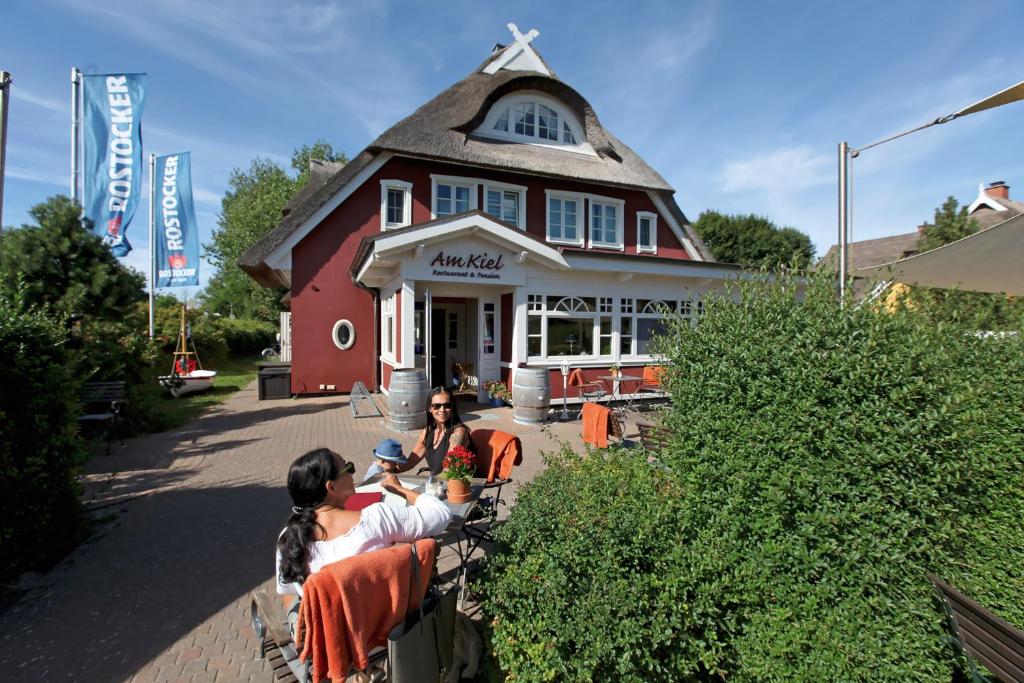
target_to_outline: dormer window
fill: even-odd
[[[479,136],[511,140],[582,153],[595,154],[590,145],[580,140],[586,140],[582,126],[563,104],[543,93],[531,91],[523,91],[503,98],[493,105],[484,122],[475,132]]]

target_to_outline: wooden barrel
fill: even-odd
[[[426,426],[426,418],[425,407],[430,390],[424,369],[412,369],[394,369],[391,375],[388,400],[388,426],[392,429],[399,431],[411,431],[421,429]]]
[[[515,368],[512,396],[514,422],[526,425],[538,424],[547,421],[551,395],[549,373],[548,368],[528,367]]]

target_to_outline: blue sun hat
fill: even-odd
[[[393,439],[385,439],[378,444],[373,453],[374,457],[380,460],[402,464],[407,463],[407,458],[403,453],[401,444],[397,441]]]

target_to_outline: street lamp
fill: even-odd
[[[1024,80],[1012,86],[949,115],[940,117],[928,123],[854,150],[845,142],[840,143],[838,147],[839,204],[838,209],[839,255],[839,291],[840,301],[844,301],[849,265],[848,236],[849,232],[849,211],[848,182],[849,158],[855,158],[863,151],[932,126],[945,123],[967,115],[1001,106],[1024,99]]]
[[[563,422],[568,421],[569,417],[567,406],[567,378],[570,370],[570,366],[568,358],[563,356],[560,363],[560,369],[563,379],[563,404],[560,419]]]

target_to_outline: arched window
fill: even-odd
[[[594,154],[592,147],[586,143],[583,126],[565,106],[553,98],[543,93],[531,91],[521,91],[502,98],[493,105],[484,122],[475,132],[479,136],[513,140],[589,154]]]
[[[591,312],[592,308],[581,297],[569,296],[559,299],[553,308],[556,311],[579,312]]]

